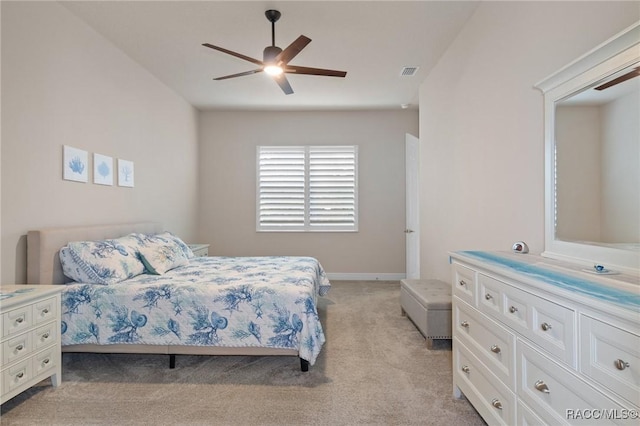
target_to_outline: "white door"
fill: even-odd
[[[406,278],[411,279],[420,279],[420,239],[419,216],[419,139],[410,134],[406,134],[405,151],[406,191],[406,225],[405,229],[406,241]]]

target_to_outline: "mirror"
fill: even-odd
[[[556,201],[555,238],[564,241],[583,241],[601,244],[620,244],[632,247],[640,247],[640,78],[629,78],[616,84],[616,80],[630,76],[639,77],[640,66],[631,66],[589,88],[555,103],[555,141]]]
[[[545,99],[545,147],[546,175],[545,256],[564,259],[589,265],[600,264],[611,270],[640,274],[640,22],[629,28],[535,86],[543,91]]]

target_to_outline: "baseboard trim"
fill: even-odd
[[[331,280],[343,280],[366,281],[373,281],[377,280],[386,281],[397,281],[405,278],[407,274],[401,273],[326,273],[327,277]]]

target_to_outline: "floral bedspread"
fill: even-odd
[[[325,295],[331,286],[322,267],[316,259],[308,257],[199,257],[191,259],[189,264],[172,270],[162,275],[143,274],[116,284],[104,285],[73,283],[66,285],[62,295],[62,345],[87,344],[134,344],[245,347],[251,346],[277,348],[298,349],[300,357],[314,364],[325,339],[316,306],[317,295]]]

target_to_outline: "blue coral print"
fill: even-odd
[[[80,158],[76,156],[72,158],[68,165],[69,169],[74,173],[80,175],[82,175],[84,171],[85,167],[85,165]]]

